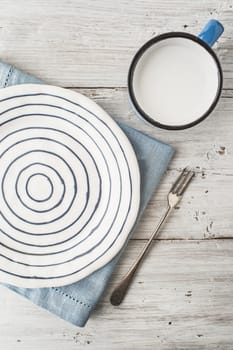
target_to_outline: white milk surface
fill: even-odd
[[[136,99],[140,107],[151,118],[160,123],[166,125],[177,126],[190,123],[198,119],[208,110],[215,98],[218,90],[219,78],[218,70],[215,61],[205,48],[190,39],[184,38],[168,38],[157,43],[150,47],[141,57],[135,69],[133,79],[133,87]]]

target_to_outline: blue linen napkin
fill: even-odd
[[[20,288],[9,285],[5,286],[30,300],[41,307],[42,307],[57,315],[63,319],[77,326],[83,327],[86,323],[91,313],[100,299],[104,291],[114,269],[124,249],[111,261],[103,267],[82,280],[73,284],[61,287],[43,288],[38,289]],[[174,151],[172,147],[156,140],[124,124],[119,124],[133,145],[139,164],[141,176],[141,198],[139,214],[137,221],[138,221],[148,202],[158,185],[160,180],[166,169],[173,155]],[[6,63],[0,62],[0,88],[2,88],[18,84],[31,83],[44,83],[39,79],[17,69],[13,66]],[[131,231],[129,238],[132,234]]]

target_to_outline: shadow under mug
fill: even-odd
[[[172,130],[179,130],[191,127],[199,123],[207,117],[215,107],[219,99],[222,88],[223,78],[221,66],[216,55],[211,47],[223,33],[224,29],[221,23],[216,20],[211,19],[206,25],[198,36],[182,32],[171,32],[159,35],[146,42],[139,50],[134,57],[129,68],[128,81],[128,90],[130,100],[138,116],[153,125],[162,128]]]

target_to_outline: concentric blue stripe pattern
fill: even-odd
[[[123,132],[111,118],[97,104],[80,94],[53,86],[27,84],[7,88],[0,91],[0,191],[1,195],[0,206],[0,281],[22,287],[43,287],[58,286],[72,283],[85,277],[111,260],[123,246],[136,220],[140,197],[140,179],[137,161],[132,147]]]

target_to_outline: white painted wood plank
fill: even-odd
[[[232,329],[233,323],[232,295],[233,291],[233,240],[216,240],[214,241],[160,241],[152,250],[137,275],[124,303],[119,307],[114,307],[109,304],[109,296],[112,289],[133,262],[142,246],[143,242],[135,241],[129,245],[102,301],[84,329],[74,327],[52,315],[38,308],[22,298],[1,287],[0,310],[0,338],[4,350],[20,349],[27,350],[56,350],[84,348],[99,350],[130,349],[164,349],[169,350],[180,349],[200,349],[223,350],[232,349],[233,337]]]
[[[129,106],[126,89],[76,89],[80,92],[92,98],[114,117],[119,121],[124,122],[152,136],[169,143],[175,147],[177,153],[157,192],[153,197],[140,224],[133,237],[138,239],[148,238],[166,205],[166,195],[179,170],[187,165],[197,167],[197,176],[186,193],[179,207],[181,209],[175,211],[162,231],[160,237],[164,239],[207,239],[219,237],[233,237],[233,203],[232,199],[233,187],[233,144],[232,140],[233,130],[233,100],[229,98],[222,98],[215,112],[205,121],[194,128],[183,131],[167,131],[148,126],[136,117]]]
[[[216,49],[223,65],[225,80],[223,85],[227,88],[233,88],[233,69],[232,65],[233,53],[232,36],[233,32],[232,23],[233,8],[231,0],[201,0],[195,1],[179,0],[175,1],[165,0],[139,0],[131,1],[121,0],[117,1],[99,0],[69,0],[57,1],[33,0],[29,2],[25,0],[1,0],[0,23],[0,45],[1,59],[11,62],[19,67],[37,75],[51,83],[67,86],[126,86],[126,77],[130,62],[137,49],[146,41],[158,34],[169,31],[184,31],[198,34],[203,26],[209,18],[216,18],[222,21],[225,27],[225,32],[218,44]]]
[[[127,89],[121,88],[113,89],[75,89],[78,91],[92,98],[104,108],[112,117],[121,122],[123,122],[162,141],[173,145],[177,151],[176,156],[170,168],[177,169],[181,168],[186,164],[193,166],[199,166],[201,171],[206,170],[212,175],[219,173],[226,174],[233,174],[233,164],[232,160],[233,152],[232,134],[233,130],[233,99],[222,96],[214,112],[206,119],[201,123],[192,128],[179,131],[164,130],[149,125],[137,118],[130,105],[128,99]],[[226,93],[229,95],[229,91]]]

